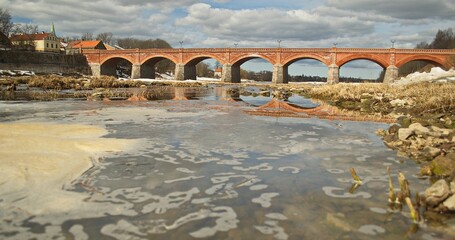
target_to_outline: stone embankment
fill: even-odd
[[[91,71],[86,58],[82,55],[69,55],[58,53],[48,53],[24,51],[8,50],[9,51],[0,50],[0,69],[9,70],[13,70],[30,71],[39,74],[54,74],[58,73],[67,74],[71,74],[78,73],[90,75]]]

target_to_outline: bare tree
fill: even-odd
[[[1,8],[0,9],[0,32],[1,32],[7,36],[8,36],[13,27],[13,24],[11,20],[11,15],[10,15],[8,10]]]
[[[27,24],[15,24],[12,29],[11,31],[13,35],[20,35],[16,44],[16,47],[21,49],[34,50],[35,48],[35,34],[38,33],[38,27],[37,25]]]
[[[111,44],[113,37],[113,33],[111,32],[102,32],[104,33],[99,33],[96,37],[97,40],[100,40],[107,44]]]
[[[94,33],[89,32],[85,32],[81,37],[81,39],[85,41],[88,40],[92,40],[94,39],[93,34]]]
[[[12,27],[11,31],[14,35],[18,35],[22,34],[22,35],[26,34],[30,35],[33,34],[38,33],[38,27],[37,25],[27,24],[16,24]]]

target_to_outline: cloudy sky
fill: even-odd
[[[91,32],[95,34],[102,32],[112,32],[115,37],[157,38],[166,39],[173,47],[179,47],[179,41],[183,41],[184,47],[234,47],[234,43],[238,43],[238,47],[276,47],[281,39],[281,47],[331,47],[335,42],[340,47],[374,47],[387,48],[391,46],[391,39],[396,41],[395,46],[401,48],[412,48],[421,41],[430,42],[438,29],[455,28],[455,0],[264,0],[258,1],[236,0],[79,0],[0,0],[0,7],[9,10],[15,23],[30,23],[38,25],[41,30],[48,31],[53,21],[59,36],[79,37],[85,32]],[[355,68],[366,64],[352,62],[350,68]],[[308,63],[298,63],[303,66]]]

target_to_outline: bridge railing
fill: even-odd
[[[82,53],[87,54],[123,54],[146,53],[199,53],[203,52],[208,53],[233,52],[293,52],[297,53],[320,52],[358,53],[389,53],[393,52],[398,53],[419,53],[426,54],[424,53],[437,54],[455,54],[455,49],[402,49],[380,48],[176,48],[156,48],[152,49],[136,49],[114,50],[98,50],[96,49],[82,50]]]

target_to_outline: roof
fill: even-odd
[[[36,33],[34,34],[25,34],[15,35],[11,36],[10,40],[13,42],[14,41],[20,41],[43,40],[51,33]]]
[[[125,49],[117,45],[111,45],[104,43],[103,43],[106,48],[106,50],[122,50]]]
[[[99,45],[100,43],[103,44],[101,40],[92,40],[90,41],[73,41],[69,43],[68,42],[68,47],[71,48],[77,48],[88,49],[92,49]]]
[[[222,68],[218,68],[214,70],[216,71],[214,72],[222,72]]]

